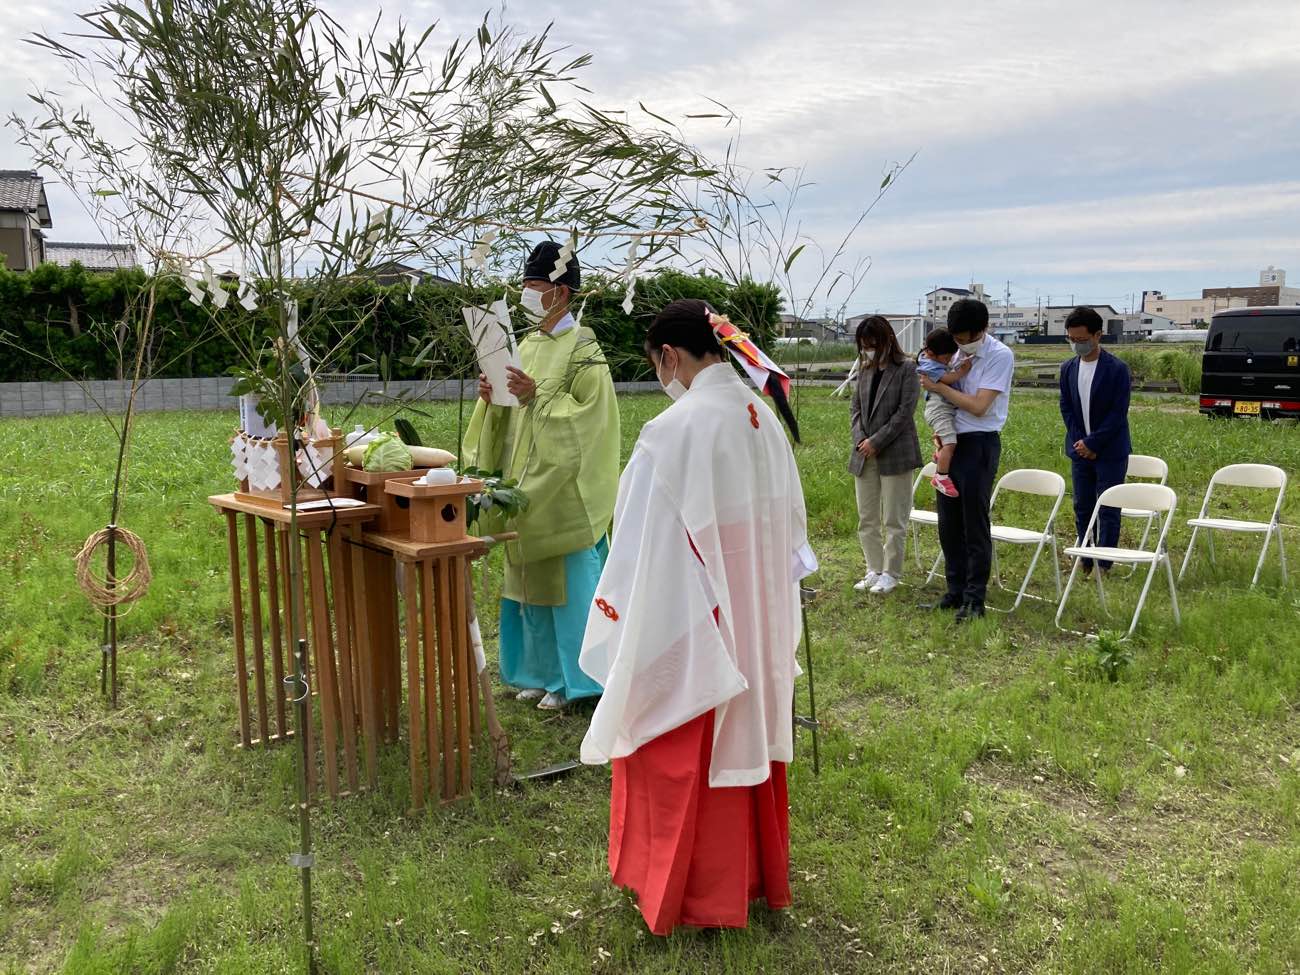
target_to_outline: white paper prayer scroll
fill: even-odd
[[[465,263],[470,269],[477,270],[482,268],[485,264],[490,252],[492,244],[498,235],[498,230],[489,228],[481,237],[477,239]]]
[[[552,271],[549,276],[551,282],[555,282],[566,273],[568,262],[574,257],[575,251],[575,245],[573,241],[566,241],[560,248]]]
[[[506,301],[502,298],[486,308],[479,306],[469,306],[462,309],[468,330],[476,350],[480,370],[486,377],[492,388],[491,405],[513,407],[519,405],[517,398],[507,390],[507,366],[521,367],[510,321],[509,309]]]

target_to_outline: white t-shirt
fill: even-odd
[[[958,434],[976,432],[998,432],[1002,430],[1008,418],[1009,395],[1014,375],[1014,354],[1011,349],[987,333],[970,371],[955,386],[962,392],[974,395],[981,389],[994,389],[998,394],[986,412],[980,418],[960,408],[955,413],[955,427]],[[954,368],[965,358],[964,354],[953,360]]]
[[[1079,360],[1078,379],[1078,390],[1082,412],[1082,418],[1086,435],[1092,434],[1090,414],[1091,391],[1099,358],[1090,362],[1083,359]]]

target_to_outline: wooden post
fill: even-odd
[[[245,513],[245,545],[253,641],[253,658],[254,687],[256,696],[258,728],[260,737],[258,744],[264,746],[268,744],[270,730],[267,700],[266,696],[263,628],[258,549],[258,524],[256,516]]]
[[[373,631],[370,613],[371,600],[368,594],[367,551],[355,543],[351,548],[353,595],[356,622],[362,722],[365,745],[368,784],[374,790],[378,783],[377,745],[379,740],[376,641]],[[353,527],[353,541],[360,541],[360,529]]]
[[[267,590],[269,602],[269,617],[271,636],[273,685],[272,692],[275,705],[278,734],[282,740],[288,737],[286,706],[286,692],[284,684],[283,645],[279,602],[280,584],[275,527],[271,521],[267,520],[263,522],[265,542],[265,554],[267,565]]]
[[[438,698],[436,680],[437,669],[436,662],[437,656],[435,622],[435,604],[433,573],[433,563],[427,559],[410,565],[420,573],[422,600],[422,617],[424,636],[424,674],[426,685],[425,701],[426,709],[425,720],[427,729],[429,782],[432,793],[439,778],[438,770],[443,746],[442,737],[439,732]],[[444,780],[442,787],[445,796],[447,786]]]
[[[457,626],[464,649],[468,670],[470,732],[474,741],[479,741],[482,733],[480,717],[479,686],[476,656],[474,652],[473,642],[469,630],[469,624],[472,617],[472,604],[470,567],[472,562],[466,557],[457,557],[453,569],[460,588],[456,602],[458,607]]]
[[[237,519],[234,511],[226,511],[228,550],[231,575],[232,607],[237,689],[241,745],[246,748],[251,745],[247,680],[247,671],[245,654],[242,588],[240,578]]]
[[[458,744],[460,766],[459,795],[466,795],[470,792],[471,769],[471,722],[470,713],[471,689],[474,685],[469,673],[473,670],[473,655],[469,643],[468,623],[464,589],[464,570],[460,556],[444,559],[444,571],[448,577],[451,602],[451,617],[448,622],[452,635],[452,646],[455,662]]]
[[[448,800],[455,796],[454,784],[456,779],[456,771],[453,754],[453,743],[455,739],[452,722],[455,709],[452,662],[454,653],[450,638],[450,597],[445,560],[437,557],[432,563],[435,574],[437,605],[437,620],[439,639],[439,680],[442,732],[443,768],[443,799]]]
[[[311,620],[316,666],[318,694],[321,705],[326,782],[330,796],[337,798],[339,793],[337,745],[338,737],[338,709],[329,618],[325,594],[323,562],[320,537],[314,531],[307,541],[309,568],[308,584],[312,601]]]
[[[348,590],[345,574],[347,570],[339,527],[327,531],[331,590],[338,651],[338,680],[342,710],[342,732],[347,779],[350,791],[359,790],[356,738],[357,721],[355,705],[351,616],[346,597]]]
[[[408,709],[409,766],[412,811],[418,811],[424,807],[424,787],[421,725],[422,715],[420,688],[420,636],[421,632],[416,579],[416,565],[407,562],[404,577],[404,593],[406,628]]]

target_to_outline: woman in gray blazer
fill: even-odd
[[[851,420],[853,447],[847,467],[855,479],[860,539],[866,564],[866,576],[854,585],[855,590],[885,595],[895,589],[903,569],[908,521],[912,505],[912,484],[915,470],[923,464],[914,417],[919,388],[914,362],[903,354],[890,322],[882,316],[870,316],[859,325],[855,338],[861,362],[851,398]]]

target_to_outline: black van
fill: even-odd
[[[1214,315],[1208,332],[1202,365],[1200,412],[1209,415],[1263,417],[1300,417],[1300,306],[1294,307],[1251,307],[1226,310]]]

